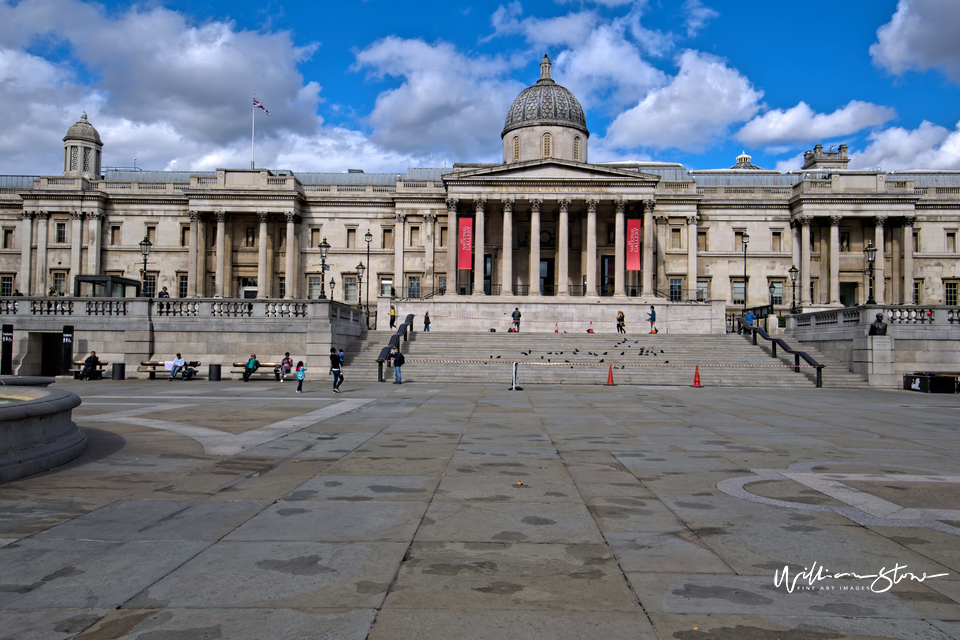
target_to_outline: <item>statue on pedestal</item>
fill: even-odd
[[[877,313],[875,322],[871,324],[868,335],[871,336],[887,336],[887,324],[883,322],[883,313]]]

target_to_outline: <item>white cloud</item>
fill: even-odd
[[[893,127],[873,133],[868,136],[870,143],[863,151],[852,155],[850,164],[851,168],[870,168],[879,166],[886,170],[905,169],[960,169],[960,123],[951,131],[943,127],[924,120],[916,129],[910,130],[900,127]]]
[[[500,156],[499,136],[507,109],[525,85],[501,77],[516,64],[500,58],[470,58],[457,51],[453,45],[443,42],[429,44],[421,40],[387,37],[376,42],[357,54],[355,68],[367,68],[377,78],[388,76],[403,78],[400,87],[380,93],[373,110],[366,120],[373,126],[372,141],[386,149],[402,154],[417,153],[434,156],[449,153],[458,158],[495,159]]]
[[[830,114],[815,113],[806,103],[801,101],[797,106],[786,110],[779,109],[771,110],[749,121],[735,136],[742,142],[753,145],[762,145],[789,142],[820,141],[824,139],[851,134],[868,127],[878,126],[896,117],[896,113],[894,109],[860,101],[854,100]]]
[[[708,7],[705,7],[700,0],[686,0],[683,9],[687,14],[687,18],[685,22],[687,37],[695,37],[699,31],[703,29],[710,20],[719,16],[718,12]]]
[[[604,146],[610,148],[648,147],[700,150],[710,142],[726,133],[730,125],[749,119],[758,111],[762,92],[754,89],[748,79],[716,57],[696,51],[685,51],[679,58],[680,71],[666,86],[652,91],[634,107],[618,115],[608,129]]]
[[[775,170],[782,172],[787,172],[801,169],[804,162],[804,153],[802,152],[785,160],[781,160],[776,163]]]
[[[909,70],[925,70],[931,68],[938,68],[955,81],[960,81],[960,40],[957,36],[960,31],[960,4],[955,0],[899,0],[898,7],[890,22],[877,29],[877,42],[872,45],[869,50],[875,64],[896,75],[900,75]]]

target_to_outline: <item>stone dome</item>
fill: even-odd
[[[80,120],[70,127],[66,135],[63,139],[64,142],[71,140],[79,140],[94,143],[102,146],[102,142],[99,133],[95,127],[88,122],[87,115],[84,111]]]
[[[523,90],[513,102],[506,116],[502,137],[512,130],[527,126],[542,125],[557,125],[575,128],[589,136],[583,109],[574,95],[566,88],[557,84],[550,76],[551,62],[546,54],[541,62],[541,78],[533,85]]]

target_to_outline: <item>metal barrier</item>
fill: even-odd
[[[759,335],[771,343],[772,347],[772,357],[777,358],[777,345],[786,353],[794,355],[795,362],[794,369],[795,373],[800,373],[800,359],[802,358],[812,367],[816,368],[816,388],[822,388],[822,370],[825,366],[818,363],[810,356],[806,352],[795,350],[790,347],[781,338],[773,338],[764,330],[758,326],[745,324],[742,318],[736,318],[743,332],[750,332],[752,335],[752,344],[757,347],[757,336]]]

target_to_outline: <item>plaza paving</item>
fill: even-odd
[[[858,389],[697,389],[676,387],[534,386],[512,393],[504,385],[352,383],[349,371],[342,395],[331,394],[328,377],[308,382],[300,396],[291,384],[140,381],[57,383],[85,400],[73,416],[91,438],[87,452],[73,463],[38,476],[0,486],[0,638],[184,640],[198,638],[276,639],[313,638],[606,638],[704,640],[879,638],[928,639],[960,638],[960,407],[957,397]],[[899,565],[927,580],[801,579],[791,593],[774,575],[788,566],[791,579],[814,564],[829,573],[875,574]]]

